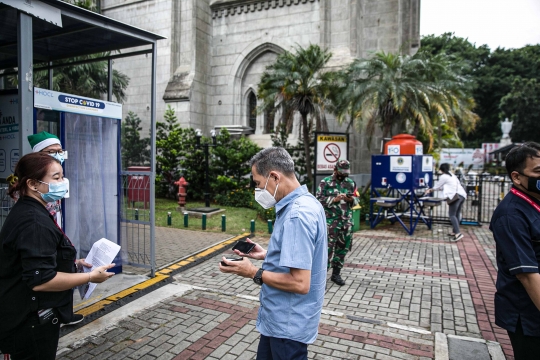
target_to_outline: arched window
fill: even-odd
[[[265,111],[265,129],[264,133],[267,134],[272,133],[274,132],[275,122],[274,123],[275,115],[275,109],[269,109]]]
[[[254,130],[252,131],[256,131],[257,119],[257,99],[254,93],[252,92],[251,91],[248,97],[248,126],[252,128]]]

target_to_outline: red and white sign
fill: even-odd
[[[323,155],[325,159],[328,163],[337,163],[341,156],[341,151],[340,147],[336,144],[335,143],[331,143],[327,145],[326,145],[324,150]]]
[[[317,157],[316,172],[332,172],[339,159],[345,159],[347,155],[347,137],[344,135],[317,135]]]
[[[492,154],[489,153],[498,149],[500,144],[498,143],[482,143],[482,147],[484,152],[484,158],[485,156],[484,162],[487,163],[493,162],[496,160],[496,156]]]

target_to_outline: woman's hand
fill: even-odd
[[[112,272],[107,272],[107,270],[115,266],[114,262],[113,264],[98,267],[93,270],[89,273],[89,282],[96,283],[101,283],[105,281],[114,275],[114,273]]]
[[[255,244],[255,246],[249,254],[245,254],[235,249],[234,252],[238,255],[244,257],[246,257],[258,260],[264,260],[266,256],[267,251],[259,245],[254,243],[248,238],[247,237],[246,242],[250,243]]]
[[[78,270],[80,270],[84,267],[89,268],[93,267],[91,266],[93,265],[88,263],[84,260],[86,259],[77,259],[75,263],[77,267]]]
[[[434,189],[430,188],[426,190],[425,193],[425,194],[429,194],[430,193],[434,191],[432,190]]]

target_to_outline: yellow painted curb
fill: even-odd
[[[177,263],[172,264],[161,270],[157,271],[155,277],[133,286],[108,297],[78,311],[76,313],[86,316],[90,315],[102,309],[106,306],[112,303],[151,286],[165,280],[171,276],[169,274],[178,269],[186,266],[212,253],[224,248],[234,242],[249,235],[249,233],[245,233],[224,241],[214,246]]]
[[[112,301],[106,300],[100,300],[100,301],[78,311],[77,310],[77,314],[81,314],[82,315],[87,316],[96,312],[102,309],[107,305],[108,305],[113,302]]]

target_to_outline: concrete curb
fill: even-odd
[[[435,346],[434,359],[437,360],[449,360],[448,343],[447,336],[443,333],[437,332],[435,335]]]

